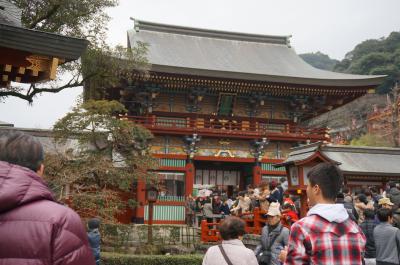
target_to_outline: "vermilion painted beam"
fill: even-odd
[[[252,158],[248,158],[224,157],[206,156],[196,156],[195,155],[194,160],[201,161],[214,161],[233,162],[239,162],[250,163],[254,163],[256,159]]]

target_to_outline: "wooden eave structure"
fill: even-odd
[[[88,41],[83,39],[68,37],[60,35],[28,29],[13,25],[4,24],[0,23],[0,87],[5,87],[9,86],[11,81],[23,83],[34,83],[42,81],[54,80],[56,76],[57,67],[66,62],[77,60],[87,47]]]
[[[254,80],[227,79],[223,78],[214,78],[207,76],[193,76],[182,74],[173,74],[152,71],[148,74],[136,73],[132,76],[137,80],[139,80],[160,85],[164,88],[179,91],[185,91],[189,88],[198,86],[203,87],[207,87],[212,92],[222,91],[239,93],[262,92],[272,96],[286,96],[295,94],[302,95],[322,95],[341,96],[345,95],[354,96],[360,96],[373,90],[372,86],[360,86],[343,89],[344,87],[312,85],[304,85],[283,83],[271,82],[265,82]]]

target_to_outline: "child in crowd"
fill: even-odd
[[[88,238],[90,246],[92,249],[93,253],[96,263],[96,265],[100,265],[100,244],[101,238],[99,230],[100,220],[96,218],[93,218],[88,221],[88,230],[89,228],[88,234]]]

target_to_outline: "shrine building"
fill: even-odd
[[[284,167],[287,173],[289,186],[289,192],[300,195],[301,203],[301,215],[305,216],[307,209],[307,202],[306,190],[308,183],[307,175],[311,168],[321,162],[328,162],[337,164],[340,169],[343,173],[344,181],[344,185],[353,192],[357,189],[365,188],[374,186],[379,190],[384,190],[388,181],[398,181],[400,178],[400,148],[374,147],[361,147],[355,146],[326,144],[319,142],[300,146],[292,149],[288,157],[284,162],[274,165],[276,167]]]
[[[230,196],[243,189],[249,184],[257,185],[262,181],[278,180],[287,174],[284,168],[274,168],[273,164],[282,163],[288,156],[291,147],[311,142],[330,142],[327,128],[309,128],[302,125],[304,121],[341,106],[367,93],[371,93],[384,80],[385,76],[368,76],[337,73],[314,68],[300,58],[291,45],[289,36],[274,36],[231,32],[175,26],[135,20],[134,28],[128,32],[128,47],[133,47],[138,41],[148,44],[147,58],[151,67],[148,73],[135,73],[133,82],[124,82],[121,86],[108,89],[108,99],[118,100],[126,106],[128,113],[124,118],[148,128],[156,136],[151,143],[151,152],[159,161],[158,174],[164,188],[154,210],[154,223],[184,224],[185,213],[184,198],[190,194],[197,194],[198,190],[207,188],[223,192]],[[127,218],[139,223],[147,221],[147,208],[144,195],[145,185],[141,180],[137,182],[134,195],[141,205],[133,213],[129,213]]]

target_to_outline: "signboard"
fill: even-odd
[[[195,178],[195,185],[199,185],[226,186],[230,185],[235,186],[239,185],[240,175],[240,171],[234,171],[216,170],[196,169]]]

